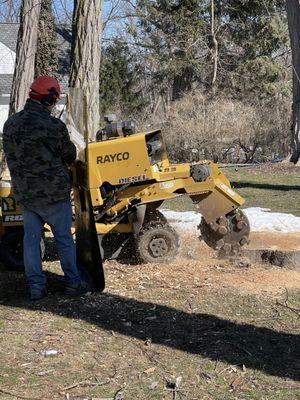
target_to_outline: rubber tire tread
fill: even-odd
[[[179,238],[177,232],[170,225],[167,220],[161,212],[156,210],[146,214],[145,218],[144,225],[136,240],[136,246],[139,259],[144,263],[161,263],[168,262],[176,258],[178,254],[179,248]],[[155,233],[164,236],[172,243],[170,253],[166,257],[158,258],[152,257],[147,250],[146,251],[147,247],[146,243],[151,239],[151,237],[155,236]]]

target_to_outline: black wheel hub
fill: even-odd
[[[167,255],[169,251],[169,247],[167,242],[165,238],[161,237],[159,238],[155,238],[150,241],[149,245],[149,249],[154,257],[163,257]]]
[[[140,260],[146,263],[163,263],[172,260],[177,256],[179,248],[179,239],[176,232],[168,223],[165,217],[157,210],[146,214],[144,225],[136,239],[136,246]]]

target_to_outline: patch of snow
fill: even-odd
[[[250,226],[252,231],[273,231],[277,232],[286,233],[300,232],[300,217],[297,217],[292,214],[281,213],[277,212],[272,212],[268,209],[260,208],[256,207],[252,207],[244,210],[250,222]]]
[[[197,231],[197,227],[199,224],[201,220],[201,214],[197,212],[193,211],[183,212],[174,211],[167,209],[162,209],[160,210],[170,223],[172,225],[177,229],[185,231]]]
[[[268,209],[253,207],[243,210],[247,216],[250,222],[251,231],[266,231],[286,233],[300,232],[300,218],[290,214],[272,212]],[[160,210],[173,226],[180,230],[189,231],[196,231],[201,219],[201,215],[195,211],[181,212],[164,209]]]
[[[3,132],[3,128],[4,124],[8,117],[9,113],[9,105],[0,105],[0,130],[1,134]],[[9,102],[9,99],[8,100]]]

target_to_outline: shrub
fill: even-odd
[[[162,126],[170,158],[177,162],[188,161],[194,161],[205,158],[218,162],[249,162],[264,161],[287,156],[289,149],[290,102],[285,99],[281,99],[269,101],[254,101],[250,104],[246,104],[240,101],[219,98],[215,99],[208,98],[199,92],[194,92],[177,101],[172,103],[167,116]],[[158,126],[157,117],[146,118],[142,123],[150,126]]]

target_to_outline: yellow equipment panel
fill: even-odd
[[[94,189],[99,188],[103,182],[108,182],[112,185],[119,185],[144,181],[152,178],[151,166],[145,139],[145,133],[124,138],[118,138],[100,142],[90,143],[88,146],[89,180],[89,188]]]

